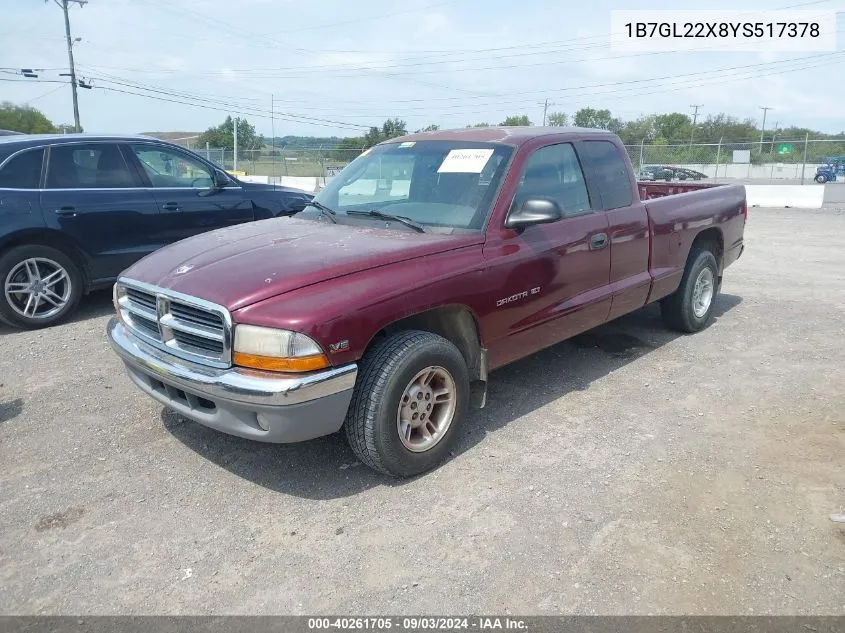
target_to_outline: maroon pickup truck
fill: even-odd
[[[708,325],[725,268],[741,256],[747,212],[744,187],[637,183],[621,140],[608,132],[573,128],[481,128],[410,135],[382,143],[354,160],[298,215],[222,229],[178,242],[144,258],[123,273],[113,291],[117,314],[108,325],[108,337],[139,389],[187,418],[229,434],[266,442],[296,442],[344,430],[353,450],[366,465],[394,476],[412,476],[436,466],[448,453],[469,408],[485,405],[488,372],[658,300],[667,326],[692,333]]]

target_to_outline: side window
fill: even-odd
[[[0,188],[29,189],[39,189],[44,149],[34,149],[19,154],[7,162],[0,172]]]
[[[135,186],[132,176],[117,145],[109,143],[90,144],[65,144],[51,146],[47,175],[47,189],[68,188],[72,189],[85,188],[130,188]]]
[[[213,177],[209,168],[203,163],[187,154],[165,147],[141,144],[131,144],[131,148],[154,188],[210,188],[213,184]]]
[[[554,199],[560,206],[564,217],[581,214],[592,209],[582,169],[572,145],[566,143],[539,148],[528,159],[516,196],[518,201],[536,197]]]
[[[601,193],[603,205],[606,210],[629,206],[633,203],[629,173],[625,162],[617,146],[609,141],[586,141],[584,145],[586,154],[595,173],[596,185]]]

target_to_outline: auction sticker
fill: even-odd
[[[438,173],[480,173],[489,160],[495,150],[491,149],[453,149],[447,155],[438,169]]]

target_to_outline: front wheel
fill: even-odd
[[[66,318],[76,307],[82,295],[83,280],[78,268],[72,260],[62,252],[51,247],[40,245],[26,245],[12,248],[0,258],[0,281],[3,293],[0,297],[0,320],[12,326],[27,329],[34,329],[55,324]]]
[[[660,303],[663,320],[667,326],[678,331],[689,333],[698,332],[707,326],[712,317],[714,306],[714,300],[718,292],[718,266],[715,256],[710,250],[694,249],[690,254],[687,265],[678,290]]]
[[[467,413],[469,390],[468,371],[462,355],[450,341],[433,333],[421,331],[405,331],[387,337],[375,343],[362,359],[353,396],[344,425],[350,446],[361,461],[375,470],[398,477],[408,477],[428,471],[444,460],[456,436],[457,428]]]
[[[822,174],[820,174],[815,177],[815,181],[820,184],[825,184],[828,180],[826,176]]]

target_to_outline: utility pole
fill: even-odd
[[[760,106],[759,108],[763,110],[763,118],[761,131],[760,144],[760,152],[762,155],[762,150],[764,134],[765,128],[766,118],[768,110],[772,110],[775,108],[770,107]]]
[[[75,132],[80,132],[81,129],[78,102],[77,87],[77,83],[73,53],[73,45],[75,41],[71,35],[69,16],[69,5],[73,3],[78,5],[80,8],[87,4],[87,0],[53,0],[63,11],[68,55],[70,82],[71,82]]]
[[[698,109],[704,106],[701,104],[694,104],[689,106],[689,107],[694,109],[693,119],[690,140],[690,148],[692,144],[694,137],[694,132],[698,114]]]
[[[543,126],[547,125],[546,124],[547,117],[547,113],[549,102],[547,97],[544,102],[543,117]]]
[[[238,149],[238,124],[239,120],[238,117],[234,117],[233,136],[233,146],[234,150],[233,167],[233,171],[237,171]]]
[[[275,178],[276,161],[275,140],[275,134],[274,111],[274,96],[271,92],[271,133],[272,137],[271,148],[272,165],[273,177]]]
[[[773,152],[774,145],[777,132],[778,131],[779,121],[776,121],[774,128],[773,133],[770,149],[770,154],[774,153]]]

